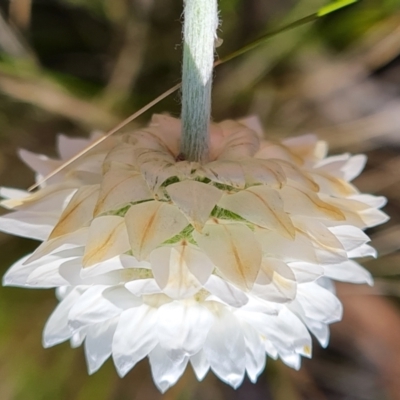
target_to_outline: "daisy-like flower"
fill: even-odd
[[[179,153],[181,128],[179,120],[156,114],[147,128],[117,137],[105,148],[89,154],[50,184],[31,195],[4,189],[2,195],[11,198],[2,204],[15,211],[0,218],[0,230],[44,241],[35,252],[14,264],[4,276],[4,285],[55,288],[60,302],[46,324],[43,340],[45,347],[69,340],[74,347],[84,343],[89,372],[95,372],[111,355],[120,376],[124,376],[136,363],[148,356],[155,384],[163,392],[176,382],[190,363],[199,381],[211,369],[220,379],[237,388],[246,374],[254,382],[265,367],[266,357],[281,358],[289,367],[300,368],[301,356],[311,357],[311,332],[324,347],[329,341],[328,325],[341,319],[342,307],[335,294],[332,280],[373,284],[370,274],[352,259],[376,254],[363,229],[385,222],[387,217],[380,209],[385,203],[385,198],[362,194],[349,182],[363,170],[366,159],[364,155],[326,157],[327,145],[310,135],[285,140],[280,143],[266,141],[256,120],[228,121],[210,125],[210,162],[203,164],[183,160]],[[55,164],[43,158],[30,155],[29,165],[41,173],[48,172],[38,168],[37,159],[50,170]]]

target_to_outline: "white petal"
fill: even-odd
[[[192,223],[195,228],[200,231],[210,216],[211,212],[222,196],[223,192],[213,186],[193,180],[186,180],[168,186],[166,190],[175,204],[187,217],[190,223]]]
[[[62,160],[67,160],[71,158],[80,152],[80,151],[85,149],[93,140],[85,138],[68,137],[68,136],[61,134],[57,136],[57,148]]]
[[[288,352],[286,353],[283,352],[279,353],[279,356],[284,363],[290,367],[296,370],[299,370],[301,365],[301,358],[299,354]]]
[[[44,155],[32,153],[32,152],[22,149],[20,149],[18,153],[23,162],[36,172],[43,176],[47,175],[60,165],[60,161],[53,160]]]
[[[370,240],[368,236],[360,229],[356,227],[349,225],[340,225],[342,226],[330,227],[329,229],[338,239],[341,243],[346,251],[352,250],[364,244]]]
[[[307,318],[310,318],[327,324],[339,321],[342,317],[342,305],[335,295],[334,295],[329,291],[320,286],[316,283],[305,283],[298,285],[298,293],[296,299],[301,305]]]
[[[109,216],[95,218],[90,226],[83,261],[83,266],[86,267],[102,262],[124,253],[130,249],[127,230],[126,229],[124,217],[115,216]]]
[[[62,342],[68,339],[72,336],[72,332],[68,325],[68,315],[71,309],[84,291],[80,288],[74,288],[59,304],[53,312],[50,317],[46,323],[43,333],[43,347],[50,347],[57,344]]]
[[[60,275],[59,270],[60,264],[62,263],[60,259],[55,262],[46,264],[42,266],[36,268],[28,277],[26,283],[27,285],[32,287],[51,288],[51,287],[68,285],[70,283]],[[62,261],[69,261],[66,259]]]
[[[258,332],[248,324],[243,321],[241,325],[244,336],[246,348],[246,370],[248,375],[251,382],[255,383],[258,377],[265,368],[266,360],[264,345]]]
[[[27,255],[14,263],[7,271],[2,280],[3,286],[24,286],[29,275],[36,267],[43,264],[40,263],[34,263],[26,265],[26,261],[29,259],[30,255]]]
[[[292,262],[288,264],[295,276],[296,281],[299,283],[310,282],[314,281],[320,277],[324,275],[324,267],[318,264],[314,264],[302,262]]]
[[[156,330],[157,310],[146,305],[142,305],[137,307],[126,310],[120,315],[118,325],[114,337],[112,347],[113,359],[119,375],[122,377],[139,361],[151,352],[157,344]]]
[[[16,199],[25,198],[29,196],[31,194],[27,191],[13,188],[5,187],[0,187],[0,197],[7,199]]]
[[[168,357],[175,361],[180,361],[199,352],[203,346],[209,331],[214,321],[213,316],[209,309],[194,301],[180,302],[176,301],[165,304],[159,308],[158,313],[157,333],[160,346],[167,352]]]
[[[204,348],[204,352],[209,362],[214,373],[224,382],[236,388],[241,384],[244,378],[246,357],[244,336],[240,325],[236,317],[223,306],[220,306],[216,311],[216,317],[215,322],[208,335]]]
[[[196,354],[190,357],[190,362],[193,368],[195,374],[198,381],[202,381],[204,379],[208,372],[210,368],[210,364],[207,359],[204,353],[205,352],[201,350]]]
[[[145,295],[153,294],[157,293],[161,293],[162,291],[154,279],[137,279],[126,283],[125,286],[131,293],[138,297]]]
[[[183,230],[188,224],[187,220],[177,207],[163,202],[155,201],[151,201],[131,206],[125,217],[125,219],[131,247],[135,257],[139,259],[144,259],[152,250],[163,242],[173,237]]]
[[[215,275],[211,275],[207,281],[204,285],[204,288],[212,294],[211,298],[207,298],[213,300],[219,299],[235,308],[240,307],[244,305],[248,302],[248,297],[240,290],[235,287],[224,280]]]
[[[97,285],[88,289],[75,304],[69,312],[69,324],[74,330],[86,326],[102,322],[110,319],[120,314],[126,304],[116,304],[105,297],[102,293],[109,287],[105,285]],[[123,297],[125,296],[132,299],[132,305],[136,305],[138,304],[134,296],[123,287],[113,287],[112,289],[119,292]]]
[[[244,289],[250,289],[256,280],[261,264],[261,248],[255,239],[253,232],[246,226],[242,224],[231,224],[220,223],[216,224],[207,224],[204,228],[202,234],[193,231],[193,236],[199,246],[215,264],[221,273],[225,277],[233,283]]]
[[[117,322],[115,318],[111,320],[88,327],[85,342],[85,352],[89,374],[92,374],[98,370],[111,354],[112,348],[112,341]]]
[[[188,362],[188,358],[184,358],[183,360],[177,362],[173,361],[167,356],[166,351],[159,346],[158,346],[152,350],[149,355],[149,359],[152,373],[153,379],[158,389],[163,393],[170,387],[174,385],[184,372]]]
[[[365,166],[367,161],[367,157],[363,154],[359,154],[359,155],[352,156],[345,165],[341,168],[341,172],[342,172],[346,181],[351,181],[355,178],[361,173]]]
[[[0,231],[14,235],[43,241],[47,239],[58,219],[58,215],[52,212],[46,213],[20,211],[16,211],[2,216],[0,218]]]
[[[350,260],[343,263],[334,265],[324,265],[325,275],[328,277],[340,281],[355,283],[366,283],[372,286],[373,284],[373,279],[371,275],[367,270],[354,261]]]
[[[364,244],[348,252],[348,257],[351,258],[363,257],[367,257],[371,256],[375,258],[377,257],[377,253],[376,249],[369,245],[365,244]]]

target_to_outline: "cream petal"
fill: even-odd
[[[214,182],[233,187],[237,188],[244,189],[246,182],[245,173],[242,167],[240,162],[224,160],[222,161],[216,161],[206,164],[200,169],[196,173],[201,177],[205,177],[209,179]]]
[[[159,344],[166,352],[168,357],[176,362],[181,361],[199,352],[202,348],[209,332],[214,321],[213,315],[208,308],[194,301],[181,302],[175,301],[163,305],[159,308],[158,313],[157,333]]]
[[[88,238],[85,249],[85,253],[83,259],[83,268],[89,267],[124,253],[130,249],[127,230],[125,224],[125,220],[123,217],[113,216],[105,216],[94,219],[89,228]]]
[[[153,161],[149,161],[140,165],[140,170],[142,175],[150,189],[155,193],[157,193],[158,189],[169,179],[173,177],[180,177],[180,171],[176,168],[174,158],[170,161],[158,160]],[[144,150],[147,151],[147,149]]]
[[[284,236],[290,238],[294,238],[295,234],[295,229],[289,216],[283,210],[284,205],[277,191],[261,185],[251,187],[245,190],[232,194],[225,194],[221,199],[218,204],[222,208],[227,209],[239,215],[243,218],[253,223],[266,228],[277,231]]]
[[[188,358],[185,358],[176,362],[172,360],[167,356],[166,351],[159,346],[157,346],[150,352],[149,357],[152,375],[154,381],[158,389],[163,393],[170,387],[173,386],[182,375],[186,368],[188,362]]]
[[[92,374],[96,372],[110,356],[112,352],[112,342],[117,323],[115,318],[108,321],[88,327],[87,330],[85,342],[85,353],[89,374]]]
[[[146,305],[142,305],[137,307],[126,310],[120,316],[113,340],[112,347],[112,356],[119,375],[122,377],[125,376],[134,365],[150,353],[154,349],[157,344],[156,330],[157,310]]]
[[[43,345],[45,348],[53,346],[67,340],[72,336],[72,332],[68,325],[68,315],[71,309],[84,291],[84,289],[78,287],[72,289],[70,293],[61,301],[53,312],[50,317],[46,323],[43,333]]]
[[[99,196],[94,212],[95,216],[107,211],[116,210],[130,203],[146,200],[153,199],[153,196],[141,174],[132,169],[128,170],[121,168],[111,168],[104,176],[101,184]]]
[[[251,293],[265,300],[281,303],[283,302],[287,302],[294,299],[296,295],[296,288],[297,286],[295,276],[291,269],[287,265],[287,264],[279,260],[264,258],[262,261],[260,271]]]
[[[310,172],[310,176],[315,182],[319,187],[319,192],[338,197],[347,197],[355,195],[359,193],[356,187],[342,179],[336,177],[327,173],[320,172],[316,173]]]
[[[76,249],[77,253],[76,252],[77,256],[81,255],[81,248],[85,245],[87,238],[88,228],[82,228],[77,231],[44,242],[37,248],[27,261],[28,264],[39,259],[43,257],[44,258],[51,254],[65,250],[72,249]]]
[[[199,262],[194,255],[190,253],[196,252],[200,253],[186,244],[172,247],[162,247],[155,250],[150,254],[150,260],[154,277],[158,284],[163,290],[163,292],[172,298],[178,299],[192,296],[202,288],[202,285],[190,269],[191,262]],[[213,264],[209,261],[207,267],[209,276],[213,269]],[[206,259],[206,257],[201,258]]]
[[[231,120],[227,120],[218,124],[224,132],[225,139],[218,153],[217,158],[220,160],[239,160],[245,158],[252,157],[258,149],[260,140],[256,132],[243,125]]]
[[[127,228],[130,243],[134,256],[141,260],[147,257],[151,251],[163,242],[173,237],[183,230],[188,224],[187,220],[177,207],[164,202],[152,201],[135,205],[131,207],[125,216],[125,220]]]
[[[339,208],[320,199],[315,193],[305,189],[300,190],[300,189],[289,186],[285,186],[278,192],[283,200],[285,211],[291,214],[301,216],[316,218],[327,218],[332,219],[335,221],[345,221],[345,216]]]
[[[314,181],[310,175],[304,170],[302,170],[298,167],[292,163],[288,162],[284,160],[271,160],[275,163],[278,164],[283,171],[285,175],[287,180],[290,180],[290,184],[295,186],[299,186],[301,188],[306,188],[314,192],[319,192],[319,187]]]
[[[239,387],[244,378],[245,371],[246,353],[244,336],[239,322],[236,317],[222,306],[215,308],[215,322],[210,330],[206,341],[203,350],[214,373],[224,382],[235,388]],[[229,340],[227,340],[227,332],[229,332]]]
[[[63,212],[57,224],[51,233],[50,238],[51,239],[73,232],[84,226],[88,226],[92,218],[95,205],[97,200],[99,189],[99,185],[92,185],[90,186],[85,186],[79,189],[74,195]]]
[[[166,190],[174,203],[188,219],[188,220],[196,229],[200,231],[208,219],[217,202],[218,202],[223,194],[223,192],[213,186],[201,182],[190,180],[186,180],[168,186]]]
[[[126,254],[121,254],[117,256],[112,258],[85,268],[82,268],[80,274],[81,278],[84,279],[107,273],[111,271],[115,271],[119,270],[135,268],[150,268],[150,264],[145,261],[139,261],[134,257],[130,255]]]
[[[205,355],[204,351],[201,350],[196,354],[190,357],[190,362],[192,366],[194,372],[198,381],[202,381],[204,379],[208,372],[210,368],[210,364],[207,359]]]
[[[268,257],[279,259],[286,262],[301,262],[316,263],[325,262],[322,252],[317,253],[313,244],[309,237],[301,232],[297,232],[295,240],[290,240],[280,235],[277,235],[275,232],[264,229],[255,229],[255,237],[261,245],[264,254]],[[329,258],[332,258],[332,253],[328,253]],[[341,257],[338,262],[342,261]]]
[[[252,159],[246,159],[241,161],[241,165],[243,169],[245,174],[245,178],[247,186],[258,184],[262,184],[267,185],[271,188],[281,188],[286,182],[286,178],[285,174],[283,170],[277,163],[266,160],[256,159],[250,158]]]
[[[137,163],[136,164],[135,151],[135,147],[128,143],[123,143],[116,146],[110,150],[105,159],[102,167],[103,173],[106,173],[112,166],[115,162],[119,164],[124,164],[131,167],[135,167]]]
[[[297,217],[293,219],[299,234],[303,234],[309,238],[315,250],[318,259],[323,260],[327,263],[336,263],[347,260],[347,255],[341,243],[335,235],[325,226],[317,220],[313,219],[299,218]]]
[[[326,153],[323,151],[325,147],[326,143],[318,140],[317,136],[314,134],[308,134],[304,135],[287,138],[281,141],[283,145],[298,156],[303,158],[312,160],[324,157],[326,156]]]
[[[246,226],[242,224],[234,224],[217,223],[213,224],[207,224],[203,229],[203,233],[194,232],[193,236],[200,247],[213,262],[224,277],[241,288],[248,290],[252,287],[257,277],[261,263],[261,248],[255,239],[252,231]]]
[[[349,197],[354,200],[365,204],[372,208],[381,208],[386,205],[387,201],[386,197],[380,196],[376,196],[368,194],[359,194]]]

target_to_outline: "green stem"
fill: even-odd
[[[209,127],[211,107],[211,99],[212,77],[214,58],[214,45],[218,23],[218,13],[217,0],[185,0],[183,37],[184,43],[182,79],[182,129],[181,152],[182,158],[191,161],[204,162],[208,161],[209,133]]]

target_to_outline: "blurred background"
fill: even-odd
[[[355,183],[362,191],[386,196],[389,201],[385,210],[391,217],[390,222],[368,232],[380,255],[378,260],[366,259],[361,262],[376,278],[375,287],[338,284],[338,292],[344,305],[344,321],[333,325],[330,346],[325,350],[315,343],[312,360],[304,360],[301,371],[293,371],[278,361],[268,360],[266,371],[255,386],[247,381],[236,391],[221,383],[210,372],[203,383],[198,383],[189,367],[179,383],[162,396],[152,384],[147,359],[122,380],[117,376],[110,360],[93,377],[87,375],[82,348],[70,349],[66,343],[51,349],[41,348],[41,331],[56,302],[53,290],[0,289],[0,400],[134,400],[138,399],[199,400],[393,400],[400,399],[400,37],[400,0],[362,0],[320,20],[275,37],[261,47],[216,69],[213,98],[213,119],[218,120],[255,114],[260,117],[268,137],[277,138],[313,132],[330,144],[331,154],[347,152],[368,154],[368,166]],[[180,80],[182,0],[0,0],[0,185],[26,189],[33,181],[33,175],[15,154],[20,147],[55,157],[55,137],[59,132],[72,136],[86,136],[94,130],[107,130]],[[220,0],[221,18],[219,56],[226,55],[274,28],[312,13],[327,4],[327,0]],[[13,262],[37,246],[37,242],[0,234],[0,268],[2,272]],[[147,122],[153,112],[167,112],[178,117],[180,112],[179,94],[174,94],[127,127],[125,131]]]

